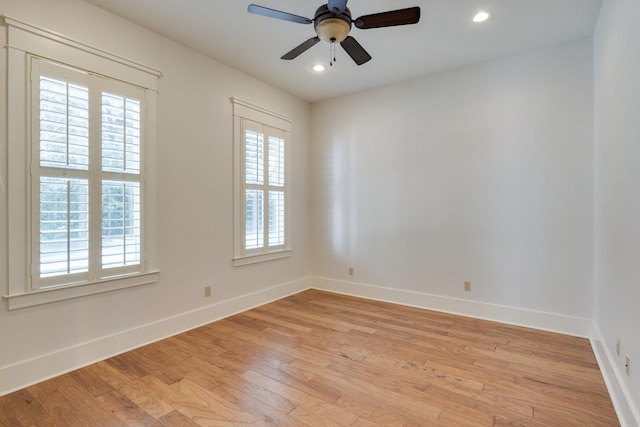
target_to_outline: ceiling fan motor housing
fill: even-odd
[[[352,22],[350,10],[347,7],[342,14],[336,14],[330,11],[326,4],[319,7],[315,13],[314,24],[314,28],[319,38],[326,43],[339,43],[346,39],[351,28]]]

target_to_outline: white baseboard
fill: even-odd
[[[634,403],[619,370],[615,368],[616,364],[616,360],[608,349],[598,327],[594,322],[592,326],[591,342],[594,353],[601,371],[620,422],[622,427],[640,427],[640,411]]]
[[[312,288],[338,293],[410,306],[499,322],[587,338],[590,336],[590,319],[557,314],[467,300],[397,289],[369,285],[360,283],[343,281],[328,278],[312,277]]]
[[[266,289],[177,315],[101,338],[48,354],[43,355],[8,366],[0,367],[0,396],[4,395],[54,377],[122,353],[232,315],[274,301],[310,288],[311,284],[310,278],[303,278]]]

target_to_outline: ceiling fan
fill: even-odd
[[[323,4],[316,10],[314,18],[311,19],[281,11],[253,4],[248,6],[248,12],[255,14],[302,24],[309,24],[313,23],[316,36],[305,41],[281,57],[281,59],[290,60],[295,58],[316,44],[321,40],[334,46],[338,42],[357,65],[361,65],[371,60],[371,56],[349,33],[353,24],[360,29],[369,29],[419,23],[420,15],[420,7],[414,7],[361,16],[353,21],[350,10],[346,6],[348,0],[328,0],[327,4]]]

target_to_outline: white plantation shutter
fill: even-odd
[[[142,240],[141,179],[141,100],[105,91],[101,95],[102,116],[101,121],[101,159],[103,180],[101,206],[102,212],[101,251],[103,269],[109,269],[135,266],[141,263]]]
[[[240,265],[288,256],[290,252],[288,231],[289,199],[287,184],[288,180],[288,150],[290,121],[280,116],[238,100],[234,98],[235,134],[236,175],[235,180],[237,200],[235,205],[236,217],[236,243],[234,259],[234,265]]]
[[[264,137],[260,125],[249,121],[243,122],[244,134],[244,166],[245,202],[245,247],[247,250],[263,248],[264,244],[264,160]]]
[[[243,121],[245,142],[244,146],[245,154],[245,183],[249,184],[264,185],[264,137],[261,125],[248,121]]]
[[[89,102],[88,87],[45,76],[40,76],[40,92],[39,96],[40,122],[40,166],[59,167],[73,169],[87,170],[89,161]],[[86,80],[82,74],[77,74],[77,80]],[[64,74],[60,79],[65,79]],[[70,73],[70,69],[65,72]]]
[[[102,101],[102,167],[104,171],[140,173],[140,137],[141,133],[140,100],[128,98],[121,95],[103,92],[101,97]]]
[[[89,247],[89,209],[88,180],[40,176],[40,229],[39,240],[40,278],[56,276],[86,273],[89,267],[88,251]],[[76,281],[87,276],[84,274],[76,277]]]
[[[284,224],[285,222],[285,139],[283,133],[276,129],[266,127],[266,132],[268,132],[268,174],[269,187],[268,214],[268,225],[269,247],[282,247],[285,242]]]
[[[102,221],[101,252],[103,269],[136,265],[141,263],[141,247],[142,231],[140,189],[140,183],[136,182],[109,181],[104,180],[102,184]]]
[[[285,132],[243,118],[242,125],[244,140],[244,170],[245,204],[245,248],[247,252],[254,250],[262,252],[284,247],[285,241]]]
[[[36,82],[33,93],[36,100],[33,104],[35,117],[40,118],[35,124],[34,134],[38,142],[34,160],[33,187],[40,190],[34,202],[34,218],[38,219],[38,233],[34,233],[32,249],[36,277],[35,288],[60,283],[59,278],[64,277],[64,281],[72,283],[87,280],[89,271],[89,156],[89,139],[90,135],[88,74],[37,59],[33,59],[33,69],[32,82]]]
[[[142,162],[142,115],[144,92],[137,87],[98,76],[38,58],[32,58],[32,92],[37,99],[33,104],[33,115],[40,119],[33,123],[37,149],[34,153],[33,188],[40,189],[32,205],[38,233],[34,233],[32,246],[34,265],[32,283],[34,289],[89,281],[117,274],[143,271],[144,231],[142,202],[144,190]]]
[[[264,190],[255,190],[247,188],[245,191],[245,210],[246,214],[245,221],[245,250],[259,249],[263,248],[264,244]]]

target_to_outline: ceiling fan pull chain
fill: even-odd
[[[330,66],[332,67],[335,60],[335,46],[332,42],[330,45]]]

